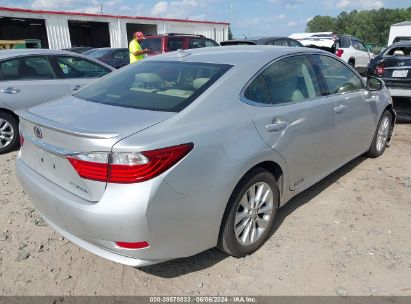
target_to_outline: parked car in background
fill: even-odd
[[[383,79],[390,92],[391,96],[398,97],[411,97],[411,42],[409,39],[408,41],[404,41],[393,44],[384,50],[374,59],[370,63],[368,71],[368,75],[376,76]]]
[[[111,72],[113,68],[105,64],[71,52],[40,49],[33,49],[29,50],[6,50],[0,52],[0,153],[4,153],[15,149],[19,144],[18,116],[14,113],[17,110],[33,106],[73,92],[95,79],[105,75]]]
[[[68,51],[76,53],[81,54],[89,50],[93,49],[93,47],[73,47],[69,48],[63,49],[64,51]]]
[[[206,47],[210,47],[219,46],[217,42],[211,39],[207,38],[202,35],[186,34],[172,33],[167,34],[148,36],[140,43],[143,49],[147,48],[151,51],[148,54],[149,56],[178,50],[179,49],[190,49]]]
[[[371,59],[371,55],[365,46],[363,42],[356,38],[352,36],[344,35],[338,35],[338,46],[336,50],[336,55],[342,59],[361,73],[365,73],[366,72]]]
[[[354,68],[360,73],[364,73],[367,71],[368,65],[373,56],[369,52],[362,41],[355,37],[348,35],[338,35],[332,32],[325,32],[321,33],[311,33],[293,34],[289,36],[301,42],[304,46],[308,47],[317,48],[329,51],[335,54]]]
[[[129,64],[130,63],[129,52],[128,48],[95,48],[82,53],[87,56],[105,63],[117,69]]]
[[[256,38],[240,39],[230,40],[224,41],[220,43],[221,46],[242,45],[265,45],[284,46],[299,47],[303,47],[303,45],[298,41],[294,39],[286,37],[254,37]]]
[[[133,266],[143,266],[175,258],[186,257],[216,246],[234,257],[243,257],[256,251],[271,235],[278,209],[293,197],[356,157],[366,153],[372,158],[381,155],[390,141],[395,119],[391,97],[379,78],[371,78],[366,81],[339,58],[323,51],[304,48],[260,46],[227,46],[181,51],[147,58],[138,64],[128,66],[92,84],[75,94],[19,112],[23,144],[16,162],[17,176],[35,206],[52,228],[83,248],[110,260]]]

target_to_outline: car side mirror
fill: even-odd
[[[378,91],[382,89],[383,87],[383,81],[376,77],[370,76],[367,78],[366,85],[366,89],[369,91]]]

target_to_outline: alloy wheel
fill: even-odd
[[[241,199],[235,216],[234,225],[235,235],[238,242],[242,245],[248,246],[254,244],[263,234],[267,228],[274,211],[273,193],[271,187],[266,182],[260,182],[253,185],[246,191]]]
[[[0,118],[0,148],[4,148],[10,145],[14,139],[15,133],[14,129],[10,122],[2,118]]]

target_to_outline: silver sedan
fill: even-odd
[[[19,143],[18,118],[14,111],[26,108],[45,102],[49,101],[73,92],[92,81],[111,72],[113,68],[105,64],[71,52],[42,49],[26,49],[14,50],[4,50],[0,52],[0,153],[5,153],[17,148]]]
[[[18,178],[35,206],[54,229],[76,244],[102,257],[127,265],[142,266],[180,257],[187,257],[216,246],[233,256],[240,257],[253,253],[269,238],[279,208],[293,197],[351,160],[365,153],[371,157],[380,156],[389,144],[395,120],[391,97],[381,80],[371,77],[365,82],[356,71],[333,55],[313,49],[255,46],[237,46],[180,51],[150,58],[111,74],[70,96],[20,112],[22,147],[17,159]]]

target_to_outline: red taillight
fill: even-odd
[[[384,73],[384,66],[382,65],[377,65],[375,70],[378,75],[383,75]]]
[[[21,131],[20,132],[19,138],[20,146],[21,147],[22,147],[24,143],[24,137]]]
[[[342,49],[337,49],[336,51],[336,55],[337,57],[341,57],[344,52],[344,50]]]
[[[84,154],[69,156],[68,159],[74,168],[82,178],[99,181],[114,183],[135,183],[149,180],[161,174],[177,163],[193,149],[192,143],[154,150],[138,153],[118,153],[96,152],[88,154]]]
[[[115,242],[115,244],[119,247],[127,249],[140,249],[149,247],[149,244],[145,241],[141,242]]]

